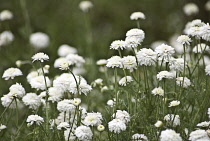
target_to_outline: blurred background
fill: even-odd
[[[48,34],[50,38],[50,44],[46,49],[38,50],[44,52],[50,56],[50,60],[47,63],[53,66],[54,60],[58,57],[57,50],[61,44],[68,44],[78,49],[78,54],[87,58],[92,58],[93,62],[103,58],[108,58],[117,52],[108,49],[113,40],[124,40],[126,32],[130,29],[137,27],[136,22],[130,20],[130,15],[134,12],[140,11],[144,13],[147,19],[140,21],[140,27],[145,31],[146,37],[143,43],[143,47],[150,47],[152,42],[159,40],[163,40],[167,42],[175,33],[181,34],[187,22],[198,18],[205,22],[209,22],[210,16],[209,9],[205,6],[208,0],[91,0],[94,6],[89,12],[85,13],[80,10],[78,6],[81,1],[79,0],[4,0],[0,0],[0,11],[7,9],[13,13],[13,19],[6,21],[0,21],[0,32],[7,30],[11,31],[14,35],[14,41],[10,44],[6,46],[0,46],[0,75],[2,76],[4,70],[10,67],[16,67],[15,62],[18,60],[31,60],[31,56],[37,51],[32,48],[29,43],[29,37],[31,33],[38,32],[42,32]],[[183,11],[184,5],[191,2],[195,3],[199,9],[198,13],[187,16]],[[14,83],[0,79],[0,96],[8,92],[8,87]],[[27,74],[31,67],[26,65],[20,69]],[[25,77],[21,77],[17,78],[17,82],[26,83]],[[52,71],[53,76],[57,71]],[[90,78],[90,80],[97,79],[95,78]],[[92,46],[89,49],[88,46]]]

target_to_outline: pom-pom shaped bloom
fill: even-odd
[[[126,46],[126,45],[125,41],[119,40],[115,40],[117,41],[113,41],[111,44],[110,49],[118,50],[119,49],[123,50]]]
[[[183,72],[184,68],[184,59],[180,58],[174,59],[176,58],[171,58],[169,64],[169,68],[172,70],[179,72]],[[185,64],[187,65],[186,61]]]
[[[102,125],[98,125],[97,128],[97,130],[101,132],[104,131],[105,127]]]
[[[71,63],[70,62],[70,60],[69,62],[66,58],[62,57],[59,57],[61,58],[57,58],[54,63],[54,67],[57,68],[59,68],[60,67],[62,63],[67,62]]]
[[[210,121],[203,121],[205,122],[198,123],[197,126],[200,127],[209,127],[210,123]]]
[[[124,77],[119,80],[119,85],[124,86],[125,86],[129,83],[133,81],[133,78],[130,76],[126,76]]]
[[[152,93],[153,95],[164,96],[164,90],[160,87],[156,88],[155,87],[152,91]]]
[[[170,102],[168,107],[172,107],[177,106],[180,104],[180,101],[176,100],[174,100]]]
[[[43,62],[49,60],[49,56],[41,52],[40,53],[36,53],[36,54],[32,56],[32,62],[37,61]]]
[[[102,123],[101,119],[102,121],[102,117],[101,113],[97,113],[99,112],[95,113],[87,113],[87,115],[84,120],[84,124],[88,126],[97,126],[101,124]]]
[[[80,105],[81,101],[81,99],[79,98],[75,98],[71,100],[71,103],[76,106]]]
[[[137,134],[132,135],[132,141],[148,141],[148,139],[144,134],[140,134],[136,133]]]
[[[65,100],[63,100],[59,102],[58,101],[57,107],[58,111],[63,112],[70,112],[74,111],[76,107],[71,103],[71,100],[63,99]]]
[[[48,100],[54,102],[52,103],[57,102],[61,100],[63,96],[63,92],[61,90],[54,87],[50,87],[48,90],[49,96]]]
[[[126,126],[125,122],[119,119],[114,119],[108,123],[108,125],[109,131],[119,134],[121,132],[126,130]]]
[[[185,35],[182,35],[178,37],[177,42],[184,45],[190,45],[190,42],[192,42],[191,38],[189,36]]]
[[[169,114],[167,114],[164,118],[164,120],[168,123],[173,125],[173,127],[177,127],[176,126],[180,125],[180,119],[179,115]]]
[[[157,78],[159,81],[163,79],[173,79],[174,78],[174,74],[170,72],[166,71],[162,71],[157,74]]]
[[[30,35],[30,43],[34,48],[39,49],[46,48],[49,44],[49,40],[50,40],[47,34],[39,32],[35,33],[34,33]]]
[[[110,68],[121,67],[122,65],[121,61],[121,57],[117,56],[112,56],[111,58],[107,60],[107,62],[106,66]]]
[[[198,44],[193,48],[193,52],[196,53],[201,53],[207,50],[210,50],[209,46],[203,43],[199,44]]]
[[[164,60],[165,62],[169,62],[170,59],[173,54],[175,53],[175,49],[172,47],[168,45],[164,44],[161,44],[163,45],[159,45],[158,48],[157,46],[155,50],[159,57],[159,60],[162,60],[160,61]]]
[[[112,117],[116,118],[114,119],[119,119],[125,123],[128,123],[130,120],[130,116],[128,112],[124,110],[123,111],[121,110],[117,110],[116,114],[113,114]]]
[[[13,13],[11,11],[7,10],[3,10],[0,14],[0,21],[11,20],[13,17]]]
[[[107,64],[107,60],[105,59],[101,59],[97,61],[96,64],[100,66],[106,65]]]
[[[126,36],[125,43],[126,41],[126,46],[129,48],[136,48],[142,41],[143,43],[144,37],[145,39],[145,34],[143,30],[137,28],[133,28],[135,29],[132,29],[128,31],[127,30]]]
[[[31,125],[35,124],[34,123],[38,125],[41,125],[44,121],[45,120],[41,117],[37,115],[29,115],[26,121],[27,122]]]
[[[135,12],[130,15],[130,19],[133,20],[145,19],[146,18],[144,14],[145,13],[139,12]]]
[[[149,66],[154,65],[157,59],[157,53],[155,52],[151,49],[150,49],[142,48],[144,49],[140,49],[139,53],[138,51],[136,56],[138,60],[138,64],[141,65]]]
[[[188,16],[190,16],[198,13],[199,11],[199,9],[197,5],[193,3],[187,3],[183,8],[184,13]]]
[[[58,130],[65,129],[69,128],[71,126],[66,122],[61,122],[57,127]]]
[[[77,49],[66,44],[61,45],[58,49],[58,55],[62,57],[64,57],[68,55],[69,54],[76,54],[77,53]]]
[[[176,84],[179,86],[183,86],[185,88],[189,87],[191,85],[191,81],[186,77],[180,77],[176,78]]]
[[[41,104],[41,99],[42,98],[38,97],[39,96],[34,93],[27,93],[22,99],[23,103],[27,106],[29,106],[30,109],[36,110]]]
[[[75,131],[75,134],[78,139],[82,141],[91,141],[93,134],[90,128],[90,127],[85,126],[81,125],[82,126],[77,127]]]
[[[180,134],[176,133],[174,130],[170,129],[165,129],[167,130],[162,131],[160,137],[160,141],[182,141],[182,137],[181,139]]]
[[[15,97],[22,98],[25,94],[25,90],[21,84],[17,83],[15,84],[14,84],[9,88],[10,92],[9,93],[10,95]]]
[[[8,31],[5,31],[1,33],[0,36],[0,46],[2,46],[10,44],[14,39],[14,34],[13,36],[12,32]]]
[[[84,58],[83,57],[76,54],[68,54],[66,57],[66,58],[72,65],[76,65],[78,67],[82,66],[85,62]]]
[[[204,130],[199,129],[197,130],[196,130],[190,133],[190,135],[189,140],[192,141],[210,141],[210,137],[209,139],[207,132]]]
[[[8,94],[6,95],[5,95],[2,97],[1,98],[2,105],[5,107],[8,107],[13,109],[16,108],[16,104],[13,96],[12,96]]]
[[[201,27],[201,36],[203,40],[210,41],[210,27],[209,23],[206,24]]]
[[[158,128],[162,126],[163,124],[163,122],[158,120],[158,121],[153,125]]]
[[[136,59],[134,56],[126,56],[121,59],[122,65],[121,67],[124,67],[124,69],[128,69],[131,73],[134,69],[136,69],[137,66]]]
[[[6,79],[4,80],[14,79],[14,77],[23,75],[21,70],[17,68],[10,68],[6,70],[5,70],[3,74],[2,78]]]
[[[43,78],[45,77],[41,75],[39,76],[38,76],[32,79],[30,82],[31,87],[36,89],[39,90],[45,90],[47,85],[48,88],[51,84],[50,79],[47,77]],[[45,85],[45,81],[46,79],[46,83]]]
[[[90,1],[81,1],[79,4],[79,8],[84,12],[88,12],[93,6],[92,2]]]

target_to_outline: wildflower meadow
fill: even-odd
[[[1,0],[0,9],[0,76],[0,141],[210,141],[210,20],[210,1],[168,1],[164,4],[165,8],[157,10],[164,15],[157,18],[156,12],[150,10],[159,5],[164,1],[129,0],[120,0],[80,1],[70,0],[58,1],[52,0],[52,2],[19,0],[14,2]]]

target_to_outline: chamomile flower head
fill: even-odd
[[[130,15],[130,19],[133,20],[145,19],[146,18],[144,14],[145,13],[139,12],[134,12]]]
[[[183,72],[184,70],[184,62],[187,66],[187,63],[183,61],[185,60],[183,58],[179,58],[175,59],[176,58],[171,58],[169,64],[169,68],[172,70],[179,72]]]
[[[76,106],[79,106],[81,103],[81,99],[79,98],[74,98],[72,101],[71,99],[71,103]]]
[[[73,65],[77,65],[75,66],[80,67],[85,63],[85,59],[81,56],[80,56],[77,54],[68,54],[66,57],[66,59]]]
[[[68,70],[71,64],[72,66],[72,64],[70,61],[66,60],[65,60],[61,62],[59,68],[61,70]]]
[[[201,27],[201,35],[202,39],[206,41],[210,41],[210,27],[209,23],[206,24]]]
[[[49,60],[49,56],[41,52],[40,53],[36,53],[36,54],[32,56],[32,62],[36,61],[45,62],[43,61],[48,61]]]
[[[130,120],[130,116],[128,112],[124,110],[123,111],[121,110],[117,110],[116,114],[113,114],[112,117],[116,118],[114,119],[119,119],[125,123],[128,123]]]
[[[70,127],[69,123],[65,122],[61,122],[57,127],[58,130],[66,129]]]
[[[138,47],[139,44],[140,46],[140,41],[138,37],[132,36],[130,37],[126,37],[125,41],[126,45],[126,49],[130,49],[134,48],[134,49]]]
[[[4,129],[8,128],[5,126],[7,125],[0,124],[0,132]]]
[[[44,122],[44,119],[41,117],[37,115],[29,115],[26,121],[27,122],[31,125],[35,124],[40,125]]]
[[[125,41],[120,40],[116,40],[112,42],[110,48],[111,49],[118,50],[119,49],[124,50],[122,49],[126,48],[126,44]]]
[[[193,3],[187,3],[183,8],[184,13],[188,16],[194,15],[198,13],[199,11],[199,9],[197,5]]]
[[[81,141],[91,141],[92,139],[93,134],[90,128],[91,127],[89,127],[82,125],[78,127],[75,129],[75,134],[77,138]]]
[[[10,92],[9,93],[10,95],[15,97],[22,98],[25,94],[25,90],[23,86],[21,84],[17,83],[15,84],[14,84],[9,88]]]
[[[32,71],[26,76],[28,77],[26,77],[28,82],[30,83],[31,80],[36,77],[40,75],[39,74],[37,71]]]
[[[176,84],[181,87],[183,86],[185,88],[189,87],[191,85],[191,81],[186,77],[180,77],[176,78]]]
[[[54,87],[61,90],[61,91],[66,92],[67,92],[72,81],[75,81],[72,79],[74,79],[72,75],[73,74],[66,73],[64,73],[62,74],[56,78],[53,82],[53,87]]]
[[[210,139],[206,131],[205,130],[197,129],[199,130],[192,131],[190,134],[189,140],[192,141],[210,141]]]
[[[84,12],[88,12],[92,7],[93,9],[93,5],[91,1],[81,1],[79,4],[79,8]]]
[[[101,113],[97,113],[99,112],[95,113],[87,113],[87,116],[85,118],[83,123],[88,126],[97,126],[101,124],[102,122],[102,117]]]
[[[103,66],[107,64],[107,60],[105,59],[101,59],[97,61],[96,64],[100,66]]]
[[[210,121],[205,121],[200,123],[199,123],[195,126],[202,127],[209,127],[210,125]]]
[[[37,94],[33,93],[27,93],[22,99],[23,103],[27,106],[29,106],[30,109],[36,110],[41,104],[41,99]]]
[[[165,129],[167,130],[162,131],[160,137],[160,141],[182,141],[182,137],[181,139],[180,134],[176,133],[174,130],[170,129]]]
[[[6,79],[4,80],[14,79],[14,77],[23,75],[21,70],[17,68],[10,68],[6,70],[5,70],[3,74],[2,78]]]
[[[164,90],[160,87],[156,88],[155,87],[152,91],[152,94],[155,95],[160,96],[164,96]]]
[[[169,62],[170,59],[175,52],[175,49],[172,47],[168,45],[164,44],[161,45],[158,45],[160,46],[156,47],[155,52],[158,54],[159,60],[163,61],[162,60],[166,61],[164,62]]]
[[[142,42],[145,36],[145,34],[143,30],[136,28],[132,29],[131,28],[128,32],[127,30],[126,37],[130,37],[134,36],[135,37],[139,37],[141,41],[142,39]]]
[[[137,134],[132,135],[132,141],[148,141],[148,139],[144,134],[140,134],[136,133]]]
[[[193,48],[193,52],[196,53],[201,53],[207,50],[210,50],[209,46],[207,44],[201,43],[202,44],[198,44]]]
[[[108,106],[113,107],[115,103],[116,102],[112,100],[108,100],[107,103]]]
[[[77,49],[66,44],[61,45],[58,49],[58,55],[62,57],[65,57],[69,54],[77,54]]]
[[[16,108],[16,104],[13,96],[8,94],[7,95],[3,95],[3,97],[1,97],[1,102],[4,107],[12,108],[12,109]]]
[[[58,101],[57,107],[58,111],[63,112],[70,112],[74,111],[76,107],[71,103],[71,100],[65,99],[63,100],[59,102]]]
[[[49,40],[50,40],[48,35],[44,33],[40,32],[35,32],[37,33],[34,33],[30,35],[30,39],[28,40],[30,40],[30,44],[35,48],[37,49],[41,49],[46,48],[49,44]]]
[[[140,51],[138,51],[136,56],[138,60],[139,65],[143,65],[148,66],[154,65],[157,60],[157,53],[155,52],[151,49],[143,48],[144,49],[140,49]]]
[[[125,122],[119,119],[114,119],[108,123],[108,125],[109,131],[113,132],[117,134],[119,134],[121,132],[126,130],[126,126]]]
[[[145,34],[143,30],[137,28],[133,28],[135,29],[132,29],[128,31],[127,30],[126,37],[125,41],[128,48],[136,48],[140,43],[141,45],[141,41],[142,43],[145,37]]]
[[[180,125],[180,119],[179,115],[169,114],[167,114],[164,118],[164,120],[168,123],[173,125],[173,127],[177,127],[176,126]]]
[[[107,60],[107,62],[106,66],[110,68],[115,68],[116,67],[120,68],[122,65],[121,60],[122,58],[118,56],[112,56],[111,58]]]
[[[47,77],[45,77],[41,75],[39,76],[32,78],[30,82],[29,82],[32,88],[34,88],[38,90],[45,90],[47,85],[47,87],[50,87],[51,83],[50,79]],[[46,85],[45,83],[46,80]]]
[[[13,13],[11,11],[7,10],[3,10],[2,12],[1,10],[0,17],[0,21],[11,20],[13,17]]]
[[[126,76],[124,77],[119,80],[119,85],[124,86],[125,86],[129,83],[133,81],[133,78],[130,76]]]
[[[61,100],[63,97],[63,92],[61,90],[54,87],[50,87],[48,90],[49,97],[48,100],[54,102],[52,103],[56,102],[61,101]]]
[[[177,42],[184,45],[190,45],[190,42],[192,42],[191,38],[189,36],[185,35],[181,35],[177,38]]]
[[[157,74],[157,78],[160,82],[162,79],[173,79],[174,78],[174,74],[170,72],[166,71],[162,71]]]
[[[170,102],[168,107],[172,107],[177,106],[180,104],[180,101],[176,100],[174,100]]]
[[[162,126],[163,124],[163,122],[159,120],[153,125],[158,128]]]
[[[102,125],[98,125],[97,128],[97,130],[101,132],[105,130],[105,127]]]
[[[122,65],[121,67],[124,67],[124,69],[128,69],[131,73],[134,69],[136,69],[137,66],[136,59],[134,56],[126,56],[121,59]]]
[[[11,31],[5,31],[1,33],[0,36],[0,46],[4,46],[9,44],[14,40],[14,36]]]

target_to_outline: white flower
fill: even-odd
[[[108,123],[109,132],[110,131],[118,134],[121,132],[126,130],[126,124],[124,123],[125,122],[119,119],[114,119]]]
[[[108,106],[113,107],[115,103],[113,100],[108,100],[107,103]]]
[[[204,130],[199,129],[197,130],[196,130],[190,133],[190,135],[189,140],[192,141],[210,141],[210,137],[209,139],[207,132]]]
[[[144,134],[140,134],[136,133],[137,134],[132,135],[132,141],[148,141],[148,139]]]
[[[82,141],[91,141],[93,134],[90,128],[90,127],[85,126],[81,125],[82,126],[77,127],[75,131],[75,134],[78,139]]]
[[[127,30],[126,37],[125,41],[128,48],[136,48],[142,41],[143,43],[144,37],[145,39],[145,34],[143,30],[137,28],[133,28],[135,29],[132,29],[128,31]]]
[[[68,54],[66,57],[67,60],[71,62],[70,63],[73,65],[76,65],[78,67],[82,66],[85,62],[85,61],[83,57],[76,54]]]
[[[29,106],[30,109],[36,110],[41,104],[41,99],[42,98],[38,97],[39,96],[34,93],[27,93],[22,99],[23,103],[27,106]]]
[[[200,127],[209,127],[210,123],[210,121],[203,121],[205,122],[198,123],[197,126]]]
[[[140,43],[139,40],[139,38],[134,36],[130,36],[132,37],[126,37],[125,41],[126,45],[126,49],[137,48]]]
[[[205,51],[206,50],[210,50],[209,46],[203,43],[199,44],[198,44],[193,48],[193,52],[196,53],[201,53]]]
[[[128,112],[124,110],[123,111],[121,110],[117,110],[116,114],[113,114],[112,117],[115,117],[113,118],[118,119],[124,122],[124,123],[128,123],[130,120],[130,116]]]
[[[66,44],[64,44],[60,46],[58,50],[58,55],[62,57],[64,57],[68,55],[69,54],[76,54],[77,53],[77,49]]]
[[[68,70],[70,65],[72,65],[70,61],[66,60],[65,60],[61,62],[59,68],[61,70]]]
[[[8,128],[4,125],[0,124],[0,132],[4,129]]]
[[[157,46],[155,50],[159,57],[159,61],[160,59],[162,62],[163,58],[165,62],[169,62],[169,61],[171,57],[175,52],[174,48],[168,45],[164,44],[161,45],[158,46],[158,48]]]
[[[64,131],[64,133],[65,141],[69,141],[67,140],[71,141],[74,141],[76,138],[76,136],[72,133],[69,134],[70,130],[70,128],[66,128],[68,129]]]
[[[206,75],[210,75],[210,65],[207,65],[205,69]]]
[[[158,121],[153,125],[158,128],[162,126],[163,124],[163,122],[158,120]]]
[[[66,122],[61,122],[57,127],[58,130],[65,129],[69,128],[71,126]]]
[[[129,83],[133,81],[132,77],[130,76],[126,76],[122,78],[121,78],[119,82],[119,85],[124,86],[125,86]]]
[[[179,72],[183,72],[184,70],[184,59],[180,58],[174,59],[176,58],[171,58],[169,64],[169,68],[172,70]],[[187,65],[186,61],[185,64]]]
[[[94,80],[91,85],[94,87],[98,86],[102,86],[103,84],[103,79],[99,78],[95,80]]]
[[[62,63],[64,62],[68,62],[68,60],[66,58],[62,57],[58,58],[57,58],[54,63],[54,67],[57,68],[59,68]],[[69,62],[70,64],[70,61]]]
[[[81,99],[79,98],[73,98],[75,99],[71,100],[71,103],[76,106],[80,105],[81,101]]]
[[[27,122],[31,125],[35,124],[34,123],[38,125],[41,125],[44,121],[45,120],[41,117],[37,115],[29,115],[26,121]]]
[[[164,120],[168,122],[170,125],[171,123],[173,127],[175,127],[179,125],[180,125],[180,119],[179,115],[169,114],[167,114],[164,118]],[[172,122],[173,122],[173,123],[172,124]]]
[[[67,73],[64,73],[62,74],[56,78],[53,82],[53,87],[57,87],[55,88],[62,90],[63,92],[67,92],[72,81],[74,81],[73,78],[73,76],[72,75]]]
[[[101,59],[97,61],[96,64],[100,66],[106,65],[107,64],[107,60],[105,59]]]
[[[174,100],[170,102],[168,107],[172,107],[177,106],[180,104],[180,101],[176,100]]]
[[[185,88],[189,87],[191,84],[190,80],[186,77],[182,78],[184,77],[180,77],[176,78],[176,84],[179,86],[183,86]],[[183,84],[183,82],[184,82],[184,83]]]
[[[49,44],[49,40],[50,40],[47,34],[39,32],[35,33],[34,33],[30,35],[30,44],[37,49],[39,49],[46,48]]]
[[[22,98],[25,94],[25,90],[21,84],[17,83],[15,84],[14,84],[8,89],[11,91],[8,93],[12,96]]]
[[[33,71],[29,73],[26,78],[28,79],[26,80],[30,83],[31,80],[36,77],[39,76],[38,72],[37,71]]]
[[[181,139],[180,134],[176,133],[174,130],[170,129],[165,129],[167,130],[162,131],[160,137],[160,141],[182,141],[182,137]]]
[[[110,68],[119,67],[123,66],[122,65],[121,61],[121,57],[117,56],[112,56],[111,58],[107,60],[107,62],[106,66]]]
[[[144,13],[140,12],[135,12],[130,15],[130,19],[132,20],[145,19],[145,17]]]
[[[157,53],[155,52],[151,49],[142,48],[144,49],[140,49],[140,51],[138,51],[136,56],[138,60],[138,64],[141,65],[149,66],[154,65],[157,59]]]
[[[102,131],[104,131],[105,127],[102,125],[98,125],[97,130],[101,132]]]
[[[43,78],[45,77],[41,75],[33,78],[32,78],[30,82],[29,82],[32,88],[34,88],[38,90],[45,90],[47,85],[48,88],[51,84],[50,79],[47,77]],[[45,82],[45,78],[46,80],[46,85]]]
[[[155,87],[152,91],[153,96],[154,95],[163,96],[164,94],[164,90],[160,87],[156,88]]]
[[[88,84],[87,83],[84,79],[84,78],[79,77],[79,79],[77,79],[77,83],[74,81],[72,82],[68,89],[68,91],[74,94],[80,94],[81,96],[82,93],[86,95],[88,94],[86,93],[89,93],[92,89],[92,87]]]
[[[113,41],[111,44],[110,49],[118,50],[119,49],[123,50],[126,46],[126,45],[125,41],[119,40],[115,40],[117,41]]]
[[[87,113],[87,115],[84,120],[84,124],[88,126],[97,126],[101,124],[102,123],[101,119],[102,121],[102,117],[101,113],[97,113],[99,112],[95,113]]]
[[[61,100],[63,96],[63,92],[61,90],[54,87],[50,87],[48,90],[49,96],[48,100],[54,102],[52,103],[57,102]]]
[[[132,36],[140,38],[139,40],[141,40],[141,42],[142,42],[145,36],[145,34],[143,30],[136,28],[132,29],[131,28],[128,32],[127,30],[126,37],[132,37]]]
[[[184,13],[188,16],[190,16],[198,13],[199,11],[199,9],[197,5],[193,3],[187,3],[183,8]]]
[[[31,62],[38,61],[43,62],[49,60],[49,56],[41,52],[40,53],[36,53],[36,54],[32,56],[32,60],[34,60]]]
[[[125,56],[127,57],[123,57],[121,60],[123,66],[120,66],[125,68],[123,69],[129,69],[131,73],[134,69],[136,69],[137,66],[136,59],[134,56]]]
[[[0,36],[0,46],[2,46],[10,44],[14,39],[14,34],[13,36],[12,32],[8,31],[5,31],[1,33]]]
[[[3,74],[2,78],[6,79],[4,80],[14,79],[14,77],[23,75],[20,69],[16,68],[10,68],[6,70],[5,70]]]
[[[192,42],[191,38],[190,38],[186,35],[180,35],[177,40],[178,43],[185,45],[190,45],[190,42]]]
[[[206,24],[201,27],[201,35],[203,40],[210,41],[210,28],[209,23]]]
[[[57,107],[58,111],[63,112],[70,112],[74,111],[76,107],[72,104],[71,100],[65,99],[63,100],[59,102],[58,101]]]
[[[91,9],[93,6],[93,5],[91,1],[81,1],[79,4],[79,8],[84,12],[88,12],[90,8]]]
[[[159,81],[163,79],[173,79],[174,78],[174,74],[170,72],[166,71],[162,71],[157,74],[157,78]]]
[[[5,107],[8,107],[13,109],[16,108],[16,104],[13,96],[12,96],[8,94],[6,95],[5,95],[2,97],[1,98],[2,105]],[[16,100],[18,100],[17,98]]]
[[[3,10],[0,14],[0,21],[11,20],[13,17],[13,13],[11,11],[7,10]]]

